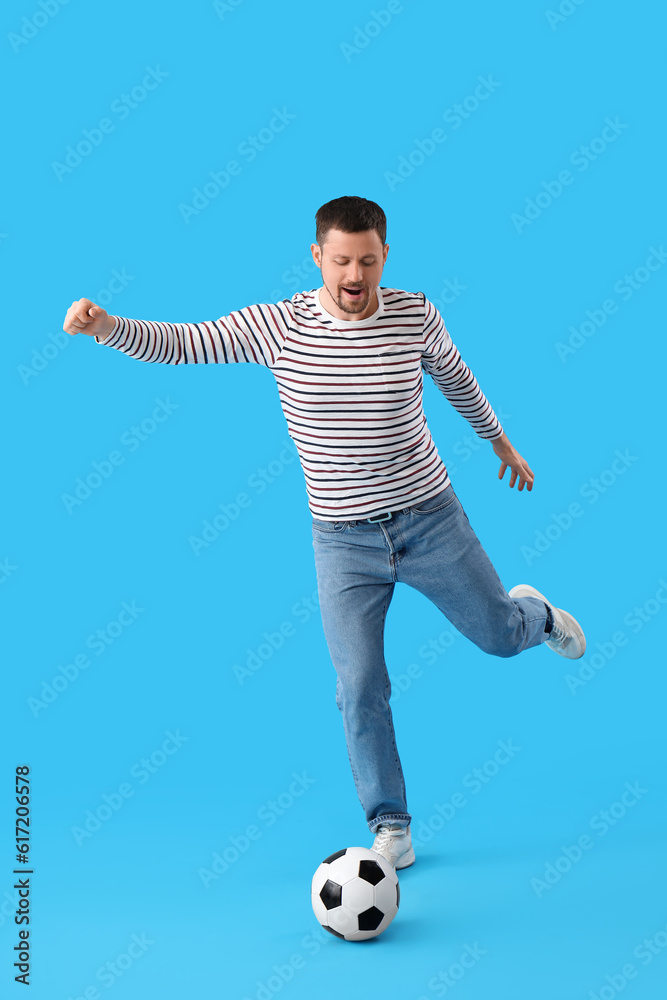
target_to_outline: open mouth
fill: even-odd
[[[351,298],[360,298],[363,293],[364,289],[362,288],[357,289],[353,288],[349,288],[343,287],[343,291]]]

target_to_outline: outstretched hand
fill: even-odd
[[[113,317],[109,316],[104,308],[85,298],[74,301],[68,310],[64,321],[63,330],[72,335],[82,333],[91,336],[99,336],[105,339],[110,334],[115,322]]]
[[[512,470],[508,486],[512,488],[517,480],[519,481],[518,490],[522,491],[525,485],[530,492],[533,488],[534,475],[527,463],[514,448],[504,432],[501,436],[492,441],[494,453],[501,459],[501,465],[497,478],[502,479],[508,467]]]

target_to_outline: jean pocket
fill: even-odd
[[[312,520],[313,528],[326,533],[335,533],[344,530],[347,522],[343,521],[329,521],[313,518]]]
[[[457,498],[451,485],[443,491],[430,498],[410,507],[410,511],[416,514],[430,514],[445,509],[457,500]]]

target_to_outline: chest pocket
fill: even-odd
[[[420,377],[421,372],[420,365],[420,354],[411,346],[392,345],[392,347],[378,352],[379,372],[382,376],[382,380],[386,391],[394,393],[399,393],[414,388],[415,380]]]

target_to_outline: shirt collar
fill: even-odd
[[[324,308],[321,302],[320,295],[321,287],[315,291],[315,299],[316,309],[323,314],[326,319],[330,320],[333,326],[343,328],[362,325],[369,325],[375,322],[384,312],[384,306],[382,290],[379,285],[376,290],[378,301],[378,307],[374,313],[370,316],[360,320],[342,320],[334,316]]]

